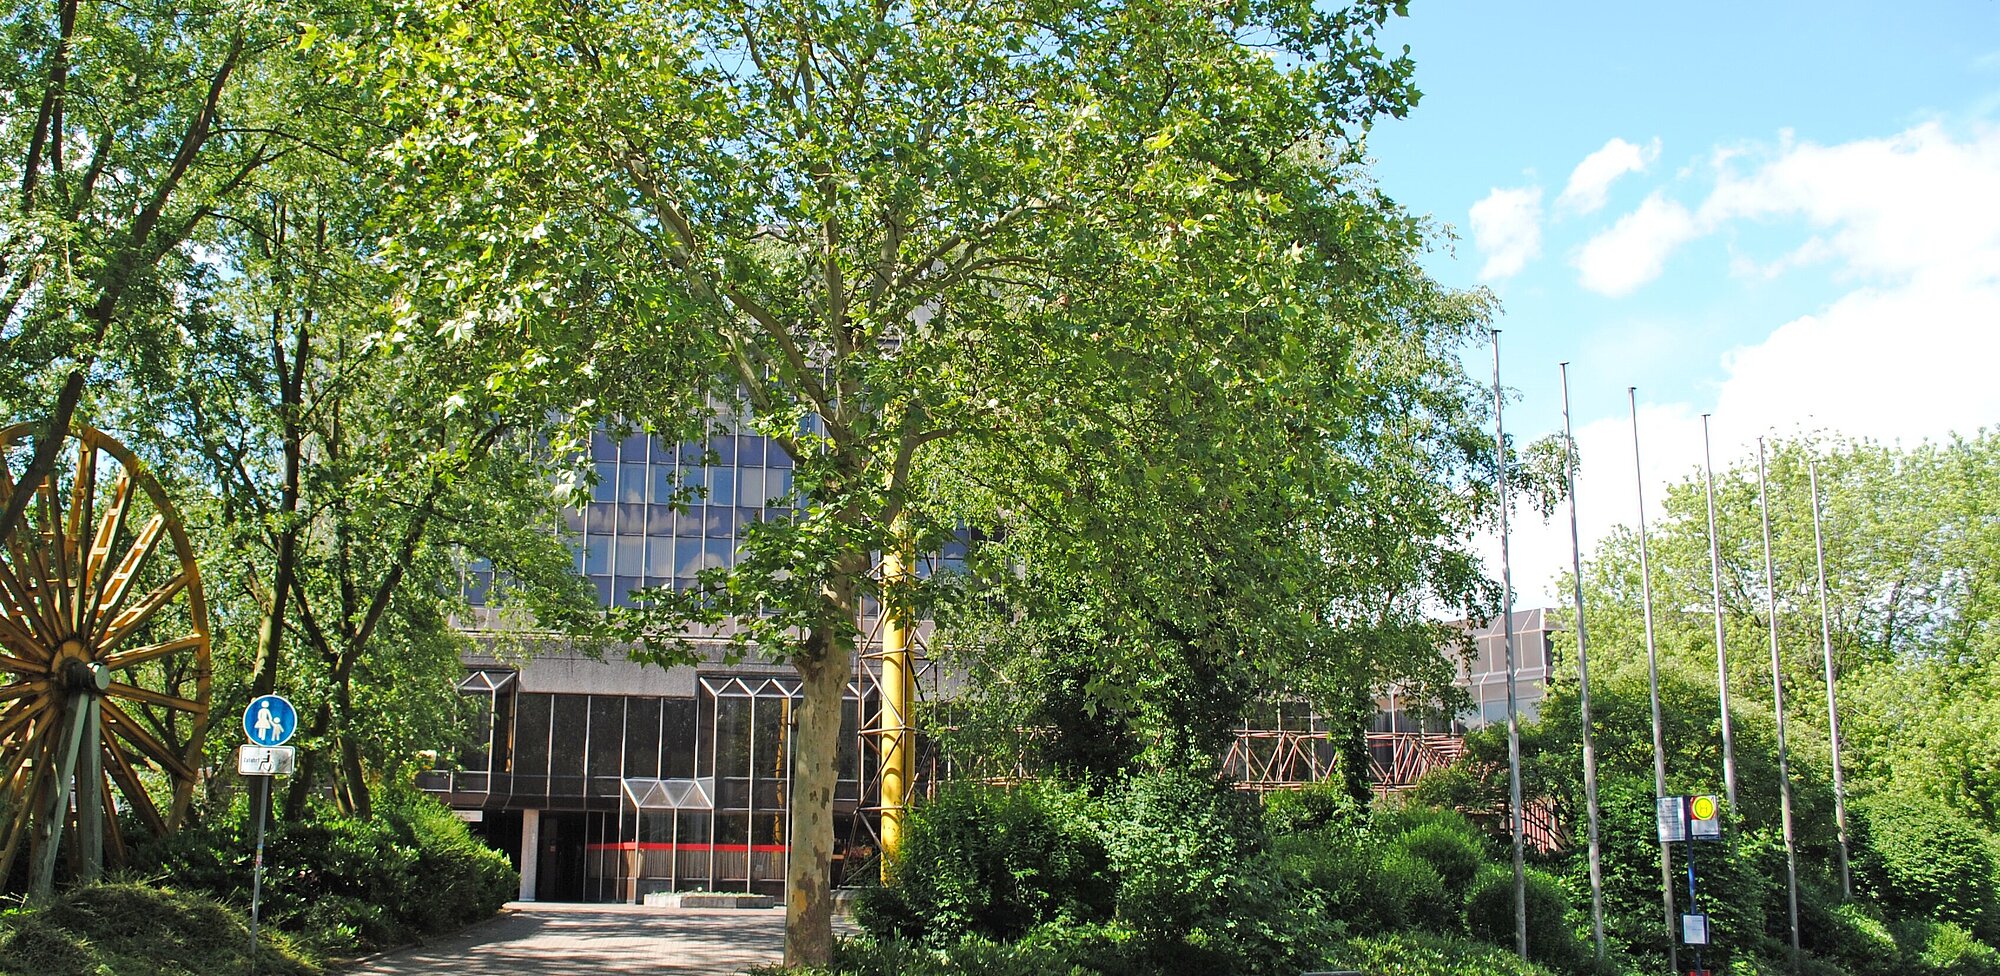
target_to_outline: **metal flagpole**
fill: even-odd
[[[1729,704],[1728,675],[1720,566],[1719,537],[1716,509],[1709,427],[1710,414],[1702,416],[1704,442],[1704,468],[1707,502],[1711,565],[1715,643],[1717,656],[1719,705],[1725,791],[1728,808],[1733,814],[1737,807],[1737,775]]]
[[[1659,675],[1650,589],[1650,571],[1646,521],[1644,511],[1644,475],[1640,459],[1638,423],[1636,405],[1636,387],[1628,387],[1633,437],[1636,486],[1637,490],[1644,632],[1649,668],[1649,688],[1651,704],[1656,801],[1666,798],[1663,719],[1659,688]],[[1668,934],[1669,969],[1679,973],[1678,954],[1679,934],[1675,909],[1670,845],[1662,841],[1661,855],[1662,899]]]
[[[1576,638],[1584,777],[1588,825],[1588,870],[1591,887],[1593,937],[1596,956],[1601,962],[1605,953],[1604,920],[1596,760],[1592,729],[1587,642],[1581,575],[1581,556],[1575,484],[1576,463],[1574,438],[1571,425],[1566,362],[1560,364],[1565,440],[1565,471],[1573,554],[1573,590],[1576,618]]]
[[[1509,752],[1511,844],[1515,889],[1515,911],[1517,952],[1525,962],[1529,953],[1526,916],[1519,722],[1516,685],[1517,666],[1511,617],[1512,597],[1508,542],[1506,475],[1507,468],[1502,409],[1504,399],[1500,382],[1499,329],[1492,330],[1497,472],[1496,479],[1500,518],[1500,535],[1503,587],[1501,612],[1506,656],[1506,696]]]
[[[1812,495],[1818,591],[1825,679],[1827,694],[1837,833],[1839,842],[1838,857],[1844,899],[1852,899],[1847,826],[1844,797],[1844,784],[1835,682],[1836,674],[1831,642],[1820,497],[1817,481],[1816,460],[1809,459],[1809,472]]]
[[[1760,515],[1762,524],[1774,701],[1776,742],[1779,766],[1782,832],[1787,858],[1791,961],[1791,970],[1798,972],[1800,948],[1796,854],[1785,729],[1785,713],[1775,590],[1775,581],[1766,480],[1765,442],[1760,436],[1758,443]]]

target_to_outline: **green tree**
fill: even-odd
[[[1259,634],[1224,620],[1263,572],[1239,548],[1270,555],[1290,540],[1241,534],[1274,523],[1268,501],[1232,489],[1294,472],[1249,469],[1251,434],[1290,419],[1309,440],[1349,406],[1319,398],[1343,338],[1407,329],[1420,229],[1365,181],[1360,137],[1372,120],[1413,103],[1409,59],[1382,53],[1374,38],[1393,5],[1376,1],[1324,12],[1307,3],[1101,5],[1030,0],[971,4],[650,0],[634,4],[407,2],[330,39],[383,98],[398,140],[380,155],[402,168],[384,182],[403,215],[382,260],[466,312],[447,323],[446,336],[473,346],[504,336],[539,355],[538,374],[597,376],[604,395],[576,403],[573,424],[616,413],[683,435],[716,404],[741,405],[795,462],[802,509],[794,520],[755,525],[734,568],[711,573],[699,594],[656,594],[638,625],[655,661],[690,660],[684,624],[730,622],[742,646],[792,663],[804,681],[794,760],[787,959],[823,963],[830,953],[831,800],[841,697],[853,668],[859,611],[871,593],[903,612],[923,601],[916,586],[882,593],[872,553],[927,543],[968,515],[927,488],[924,473],[977,450],[1046,449],[1088,417],[1172,441],[1155,477],[1238,468],[1212,490],[1207,511],[1251,507],[1252,515],[1150,545],[1159,523],[1076,494],[1065,496],[1136,559],[1227,559],[1224,571],[1193,577],[1212,605],[1196,615],[1178,598],[1151,616],[1205,646]],[[657,371],[609,372],[598,357],[606,344],[671,359]],[[1022,511],[1046,502],[1051,481],[1026,468],[1022,486],[1000,492]],[[1132,590],[1175,582],[1150,572]],[[1085,465],[1114,447],[1091,443]]]

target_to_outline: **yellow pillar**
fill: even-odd
[[[906,619],[911,557],[903,524],[897,521],[890,549],[883,554],[882,620],[883,643],[879,748],[881,771],[881,831],[884,882],[888,882],[892,862],[901,849],[908,797],[914,774],[914,714],[915,685],[910,646],[910,622]]]

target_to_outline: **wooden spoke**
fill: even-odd
[[[108,699],[100,702],[106,726],[137,748],[140,753],[170,772],[191,781],[196,777],[195,772],[183,758],[175,753],[122,709]]]
[[[106,741],[105,752],[111,761],[106,765],[106,769],[118,783],[129,804],[153,833],[160,834],[167,832],[167,823],[146,789],[142,779],[123,749],[118,748],[114,741]]]
[[[55,632],[67,637],[71,618],[71,578],[60,498],[54,479],[42,482],[38,495],[41,511],[40,537],[44,541],[35,554],[42,562],[40,580],[47,591],[43,606],[51,613]]]
[[[67,619],[70,632],[83,632],[88,606],[85,596],[89,588],[89,579],[85,570],[86,536],[92,528],[92,514],[96,484],[96,467],[97,449],[80,439],[77,443],[77,463],[72,479],[68,524],[61,547],[69,588],[70,614]]]
[[[50,723],[41,723],[31,734],[37,738],[23,753],[32,752],[35,759],[18,767],[10,791],[17,805],[8,828],[4,845],[0,845],[0,866],[10,866],[28,832],[29,823],[35,817],[40,806],[41,790],[52,756],[54,735],[50,734]],[[25,780],[26,789],[20,788]]]
[[[97,638],[96,645],[99,653],[108,653],[182,591],[190,580],[189,572],[182,571],[119,614]]]
[[[207,638],[200,635],[192,635],[174,640],[147,645],[103,657],[101,661],[107,668],[114,671],[130,667],[155,659],[194,649],[207,642]]]
[[[42,674],[47,672],[44,665],[38,662],[32,662],[0,653],[0,671],[28,674]]]
[[[99,599],[92,625],[86,633],[100,634],[109,626],[108,621],[117,613],[127,597],[143,565],[163,536],[166,526],[164,517],[156,514],[143,525],[133,543],[114,571],[105,581],[104,592]]]
[[[83,601],[92,612],[77,629],[82,633],[89,633],[105,596],[105,570],[112,550],[124,525],[133,491],[133,483],[130,470],[121,470],[109,507],[98,526],[85,567],[86,578],[90,581]]]
[[[202,703],[117,682],[112,682],[107,691],[109,695],[130,700],[156,705],[194,714],[206,714],[207,706]]]
[[[11,685],[0,687],[0,702],[13,700],[39,694],[48,689],[45,682],[32,682]]]
[[[0,646],[42,665],[47,664],[47,652],[44,646],[35,639],[33,635],[21,629],[11,617],[0,615]]]

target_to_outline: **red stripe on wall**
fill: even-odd
[[[743,844],[722,844],[684,843],[680,844],[649,842],[618,842],[586,845],[589,851],[664,851],[737,853],[742,852],[769,853],[786,853],[788,845],[770,844],[747,845]]]

